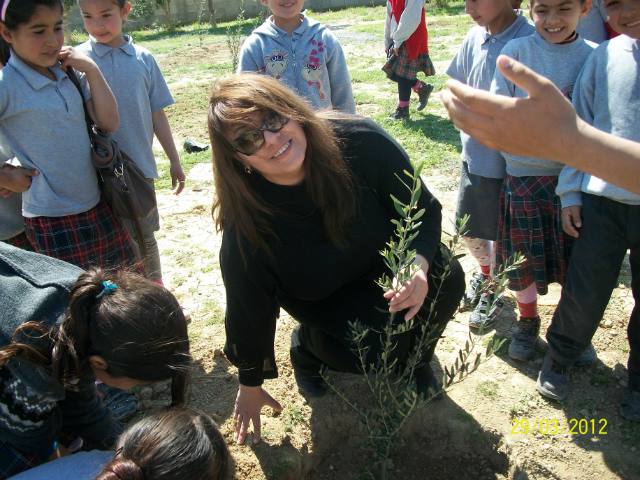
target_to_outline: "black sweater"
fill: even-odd
[[[277,377],[274,353],[276,322],[280,306],[296,305],[295,312],[289,311],[302,324],[306,314],[312,315],[314,310],[326,310],[326,303],[336,302],[335,292],[353,282],[365,280],[375,282],[385,270],[384,261],[380,253],[392,236],[394,228],[391,219],[400,219],[390,195],[408,205],[410,193],[397,177],[408,184],[411,180],[402,171],[413,172],[408,155],[396,141],[373,121],[365,119],[332,121],[337,135],[343,145],[343,152],[356,181],[359,198],[359,214],[347,231],[347,248],[341,251],[326,236],[323,229],[322,213],[311,203],[304,185],[284,186],[271,183],[256,173],[252,176],[251,185],[265,201],[285,211],[288,215],[276,214],[268,220],[278,239],[265,238],[272,255],[262,250],[254,251],[245,239],[241,239],[246,259],[246,265],[237,243],[237,232],[233,224],[225,226],[220,254],[220,262],[227,296],[225,355],[239,369],[239,383],[249,386],[261,385],[264,379]],[[417,236],[410,246],[432,263],[438,248],[441,232],[441,205],[423,185],[418,207],[426,210]],[[344,318],[345,323],[356,319]]]

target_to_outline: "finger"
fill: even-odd
[[[237,436],[237,443],[238,445],[242,445],[245,441],[248,430],[250,419],[248,416],[242,416],[240,421],[238,422],[239,428]]]
[[[21,173],[27,176],[31,177],[39,175],[41,173],[36,169],[29,169],[23,168],[25,169],[22,169]]]
[[[265,405],[270,407],[277,411],[281,411],[284,409],[283,408],[279,402],[269,395],[268,394],[265,400]]]
[[[569,235],[576,238],[579,236],[579,232],[574,228],[572,223],[570,219],[567,223],[563,222],[563,230]]]
[[[261,438],[261,420],[259,412],[257,415],[253,417],[252,422],[253,420],[253,427],[254,431],[253,442],[254,444],[258,444],[260,442]]]
[[[5,188],[1,188],[3,189],[0,189],[0,197],[5,198],[7,198],[11,196],[11,195],[15,193],[11,190]]]
[[[537,74],[532,70],[520,63],[512,59],[505,55],[499,55],[497,62],[497,67],[507,80],[512,82],[529,93],[529,97],[534,98],[540,97],[545,87],[549,86],[551,82],[547,79]]]
[[[178,181],[178,185],[177,189],[172,193],[175,195],[179,195],[183,190],[185,186],[185,182],[183,181],[179,182]]]
[[[421,309],[423,304],[424,304],[424,300],[420,302],[419,303],[419,304],[414,305],[407,313],[404,318],[406,322],[407,321],[411,320],[420,310]]]

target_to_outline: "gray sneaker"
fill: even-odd
[[[551,357],[550,352],[547,352],[540,372],[537,381],[537,389],[540,394],[548,398],[560,401],[565,399],[568,395],[571,367],[564,367],[556,362]]]
[[[463,296],[464,309],[474,309],[478,304],[482,296],[482,286],[486,278],[480,273],[474,273],[468,287]]]
[[[535,351],[535,345],[539,335],[540,327],[540,316],[533,318],[529,318],[521,317],[517,323],[517,330],[513,337],[513,339],[509,346],[508,353],[510,358],[522,361],[527,361],[533,358]]]
[[[485,333],[486,329],[494,324],[503,307],[503,302],[499,300],[494,303],[492,312],[491,310],[487,315],[488,303],[488,298],[487,293],[483,294],[474,310],[472,312],[469,319],[469,327],[472,329],[478,329],[482,326]]]
[[[598,358],[594,345],[590,343],[586,350],[582,354],[578,359],[575,364],[575,366],[585,366],[595,364]]]
[[[619,406],[619,413],[627,420],[636,422],[640,422],[640,391],[629,388],[625,392],[622,398],[621,402]]]

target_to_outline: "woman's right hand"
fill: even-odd
[[[243,444],[247,435],[250,422],[253,422],[254,433],[253,444],[259,443],[261,436],[261,428],[260,413],[263,406],[269,406],[278,411],[282,410],[280,403],[271,397],[261,386],[255,387],[251,387],[240,384],[236,400],[234,415],[235,432],[234,437],[238,445]]]

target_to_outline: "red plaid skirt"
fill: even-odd
[[[435,69],[427,53],[418,55],[416,59],[410,60],[408,49],[405,43],[400,46],[399,55],[394,55],[383,65],[382,69],[390,80],[397,81],[397,77],[401,77],[410,80],[416,80],[418,72],[423,72],[426,77],[435,75]]]
[[[119,219],[113,214],[109,206],[102,199],[94,208],[79,214],[60,217],[43,217],[25,218],[26,230],[27,237],[38,253],[65,261],[86,270],[92,267],[113,268],[133,268],[142,274],[142,267],[136,256],[131,238]]]
[[[558,180],[558,176],[539,176],[515,177],[506,174],[500,198],[500,214],[498,232],[498,239],[496,243],[496,257],[498,262],[505,262],[514,254],[518,252],[524,255],[526,262],[519,268],[507,274],[509,279],[509,288],[514,291],[522,291],[535,282],[538,294],[543,295],[547,293],[549,284],[555,282],[562,284],[566,276],[573,238],[565,234],[562,227],[560,198],[554,193]]]
[[[24,232],[23,232],[13,237],[3,241],[8,244],[9,244],[21,249],[29,251],[35,251],[29,240]]]
[[[25,454],[18,451],[5,442],[0,441],[0,480],[8,479],[22,472],[35,467],[45,462],[48,458],[42,458],[42,454]],[[49,456],[54,452],[52,451]]]

